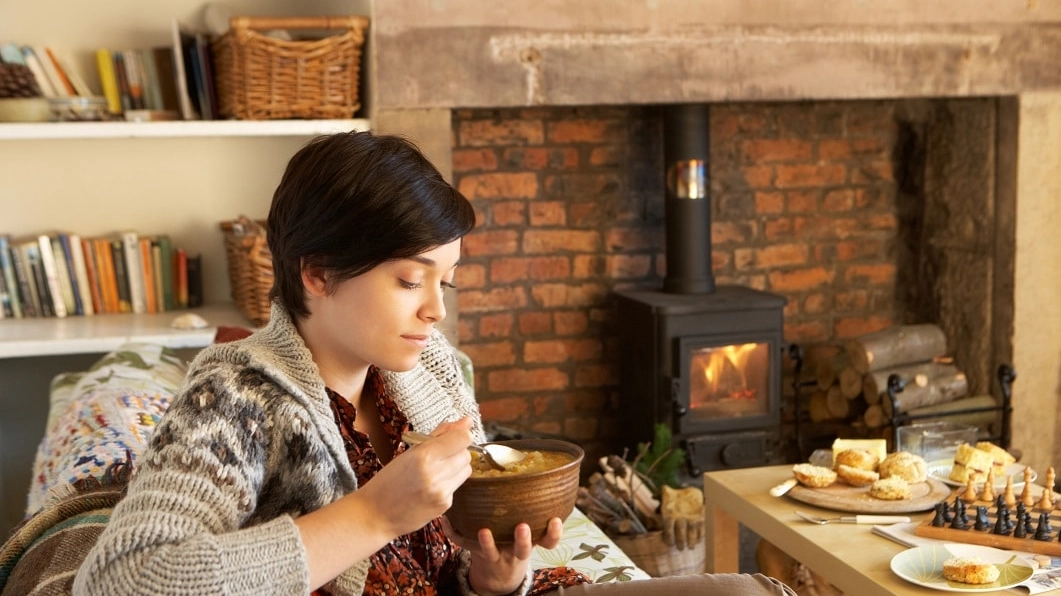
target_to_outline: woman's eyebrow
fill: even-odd
[[[413,255],[415,256],[408,257],[408,259],[422,264],[431,267],[435,267],[439,264],[435,260],[425,257],[421,255]],[[454,263],[453,267],[457,267],[461,262],[459,258],[458,261]]]

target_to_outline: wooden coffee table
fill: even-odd
[[[829,518],[852,514],[823,509],[784,497],[770,497],[768,490],[791,477],[791,465],[706,472],[704,478],[707,553],[706,572],[738,572],[739,524],[744,525],[808,567],[849,596],[929,595],[942,592],[905,582],[890,570],[890,560],[906,547],[872,533],[870,525],[840,524],[817,525],[800,520],[794,513],[795,509]],[[1007,595],[1027,593],[1021,590],[1001,590],[977,594]],[[921,521],[933,512],[905,513],[914,521]]]

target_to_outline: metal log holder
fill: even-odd
[[[904,383],[898,375],[889,375],[886,392],[892,406],[892,416],[889,421],[893,432],[893,445],[898,445],[898,428],[907,423],[925,419],[937,419],[966,414],[996,411],[1000,413],[1001,421],[999,433],[986,438],[997,443],[1004,449],[1009,449],[1011,444],[1012,384],[1016,378],[1016,373],[1013,367],[1007,364],[1001,364],[996,371],[1002,396],[1002,402],[994,406],[962,409],[949,412],[915,415],[899,412],[896,395],[904,390]],[[815,384],[814,379],[806,380],[801,379],[804,360],[803,349],[797,344],[790,344],[787,348],[788,357],[794,362],[792,382],[794,411],[793,422],[796,448],[800,461],[804,461],[810,456],[806,449],[803,425],[802,388]]]

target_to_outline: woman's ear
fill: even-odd
[[[301,267],[301,277],[303,285],[306,290],[311,296],[322,297],[327,295],[328,289],[327,273],[324,268],[314,265],[309,265],[303,260]]]

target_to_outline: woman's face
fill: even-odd
[[[361,275],[339,283],[331,294],[313,299],[311,324],[327,337],[327,344],[345,366],[360,366],[375,365],[384,370],[400,372],[414,368],[434,326],[446,316],[443,298],[444,290],[451,287],[460,255],[461,243],[460,239],[410,258],[386,262]]]

